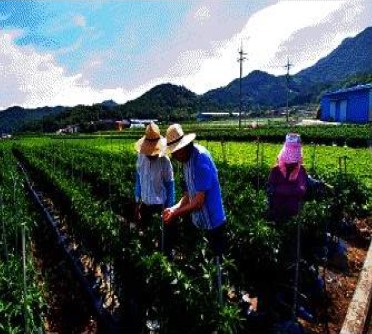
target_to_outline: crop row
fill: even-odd
[[[371,150],[359,148],[341,147],[318,145],[303,145],[304,165],[309,172],[324,175],[339,172],[345,172],[358,178],[364,183],[372,189],[372,170],[370,167],[372,164],[372,157]],[[277,157],[283,144],[272,144],[259,142],[251,143],[225,142],[201,141],[201,143],[207,147],[217,161],[226,162],[230,165],[245,165],[247,166],[261,164],[272,166],[276,163]]]
[[[36,333],[41,326],[43,312],[45,304],[38,281],[38,273],[32,255],[31,237],[35,224],[36,217],[30,209],[30,205],[23,187],[24,180],[18,170],[9,145],[2,144],[0,151],[1,170],[0,177],[0,222],[1,226],[0,257],[0,333]]]
[[[313,173],[315,172],[322,174],[333,173],[341,169],[348,174],[358,177],[372,189],[372,171],[370,167],[372,163],[371,149],[319,145],[315,143],[310,145],[306,144],[303,145],[305,167]],[[262,141],[246,142],[217,141],[201,140],[198,135],[196,140],[209,149],[214,159],[219,162],[225,162],[231,165],[245,165],[249,167],[253,165],[262,164],[271,166],[274,165],[282,144],[273,144]],[[51,144],[57,147],[66,144],[75,149],[91,150],[105,152],[110,156],[122,155],[127,157],[128,152],[132,158],[128,161],[122,159],[123,163],[127,163],[134,164],[135,159],[133,146],[136,140],[143,134],[143,129],[134,139],[121,139],[117,137],[97,137],[90,139],[57,139],[41,138],[23,139],[21,144],[29,146],[34,148]],[[285,139],[283,135],[281,142]]]
[[[214,140],[237,141],[241,142],[248,141],[254,141],[259,137],[263,142],[281,143],[288,132],[296,132],[301,135],[303,142],[308,144],[313,143],[330,145],[335,144],[339,146],[346,145],[352,147],[367,147],[372,137],[372,127],[369,125],[342,125],[336,126],[332,125],[312,126],[291,126],[287,125],[273,126],[263,126],[256,128],[244,128],[241,130],[235,127],[227,126],[208,126],[208,124],[190,124],[184,126],[184,130],[188,132],[196,132],[199,138],[205,140]],[[143,134],[143,129],[126,129],[121,132],[103,132],[99,135],[116,136],[125,139],[135,139]],[[162,133],[166,131],[166,126],[161,126]],[[85,138],[94,138],[94,135],[82,136]]]
[[[372,189],[372,155],[370,149],[319,145],[315,144],[307,145],[303,145],[304,157],[304,164],[309,172],[325,176],[331,174],[342,171],[361,179],[362,182]],[[261,165],[271,166],[275,163],[282,144],[272,144],[259,141],[251,142],[206,141],[202,140],[196,139],[203,145],[207,147],[216,162],[224,162],[231,166],[242,165],[249,167]],[[55,139],[51,141],[50,139],[25,141],[33,147],[47,145],[51,142],[55,146],[74,143],[68,146],[77,150],[81,149],[105,152],[110,159],[104,158],[108,161],[114,156],[125,156],[127,160],[121,159],[122,163],[129,164],[134,167],[135,159],[133,145],[136,140],[124,139],[112,139],[116,137],[113,137],[93,139],[59,140]],[[125,175],[119,179],[122,183],[133,175]],[[69,160],[68,153],[65,158]]]
[[[226,130],[221,129],[217,130],[199,130],[190,128],[190,131],[194,130],[199,134],[199,138],[207,140],[242,141],[250,141],[255,140],[259,137],[262,141],[274,143],[280,143],[284,141],[285,135],[289,132],[296,132],[300,134],[303,142],[308,144],[313,143],[330,145],[335,144],[339,146],[346,145],[352,147],[365,147],[368,145],[368,141],[372,139],[372,131],[371,126],[357,126],[343,125],[341,126],[283,126],[275,127],[271,126],[255,128],[248,128],[241,131],[228,129]]]

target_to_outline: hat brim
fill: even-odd
[[[173,153],[178,150],[186,146],[190,143],[196,138],[196,134],[194,133],[189,133],[191,134],[184,135],[181,140],[173,144],[169,145],[167,145],[167,150],[169,153]]]
[[[149,156],[153,156],[158,155],[160,156],[164,155],[166,146],[165,142],[165,138],[161,136],[158,141],[154,141],[156,142],[146,140],[145,136],[144,136],[135,143],[135,148],[138,153],[143,154]]]

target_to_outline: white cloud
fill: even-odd
[[[130,92],[121,88],[97,90],[90,86],[88,82],[79,74],[68,76],[62,67],[58,65],[52,55],[39,53],[30,47],[19,47],[14,44],[14,39],[21,34],[17,31],[9,32],[0,31],[0,67],[2,74],[0,77],[0,86],[2,87],[0,94],[1,108],[5,108],[13,105],[19,105],[25,107],[36,107],[43,106],[88,104],[97,103],[107,99],[113,99],[120,103],[124,103],[128,100],[140,96],[149,86],[140,87],[136,90]]]
[[[247,44],[249,54],[250,62],[258,67],[270,63],[272,58],[278,50],[282,43],[286,42],[292,34],[301,29],[311,26],[315,26],[324,20],[327,16],[341,7],[343,3],[342,1],[329,1],[320,3],[319,1],[284,1],[269,7],[252,16],[246,26],[238,37],[244,39],[249,38]]]
[[[3,108],[15,105],[30,107],[49,105],[69,105],[97,103],[107,99],[113,99],[120,104],[139,96],[155,85],[167,82],[184,85],[193,91],[200,94],[217,87],[224,86],[239,76],[238,51],[242,40],[249,59],[244,64],[244,75],[257,68],[276,74],[285,74],[284,64],[288,55],[295,66],[293,72],[309,66],[333,50],[344,38],[353,36],[372,23],[368,10],[368,1],[356,0],[352,2],[338,1],[280,1],[257,12],[248,18],[245,24],[236,26],[226,33],[229,15],[217,14],[215,7],[203,4],[193,10],[187,21],[190,25],[178,39],[174,38],[169,44],[169,48],[156,49],[151,59],[153,65],[149,68],[147,60],[148,54],[136,55],[136,60],[140,59],[134,68],[137,73],[144,73],[148,75],[139,76],[144,82],[134,81],[132,73],[123,73],[123,81],[108,79],[111,67],[115,69],[115,62],[112,58],[112,49],[86,53],[85,60],[78,73],[68,75],[55,59],[60,53],[72,52],[83,47],[83,38],[77,38],[74,44],[68,48],[58,50],[53,54],[41,53],[30,47],[18,46],[13,42],[22,35],[22,31],[5,32],[0,30],[0,82],[0,104]],[[74,19],[75,24],[83,27],[85,32],[90,32],[89,39],[97,32],[87,27],[86,19],[78,14]],[[177,59],[170,69],[160,65],[164,58],[169,65],[169,59]],[[208,21],[200,31],[191,22],[195,20],[202,23]],[[105,89],[95,88],[92,80],[104,82]],[[131,65],[134,61],[128,54],[129,59],[121,59]],[[201,38],[196,32],[205,31]],[[213,21],[217,15],[219,24]],[[234,34],[230,39],[225,38],[230,34]],[[129,90],[124,87],[135,88]],[[244,28],[235,29],[239,26]],[[221,34],[216,33],[221,30]]]
[[[85,28],[87,24],[86,22],[86,18],[82,15],[74,15],[73,17],[73,21],[76,26],[80,27]]]
[[[213,88],[223,86],[239,76],[239,66],[237,62],[239,48],[242,41],[248,58],[244,65],[244,76],[253,70],[260,69],[277,75],[285,73],[284,65],[288,56],[295,59],[296,66],[293,70],[298,71],[315,63],[315,61],[331,52],[344,38],[353,36],[360,31],[360,27],[350,26],[350,18],[355,18],[360,11],[359,2],[333,1],[280,1],[274,5],[269,6],[251,16],[242,30],[231,38],[223,42],[215,43],[216,47],[208,51],[190,50],[179,55],[177,62],[170,70],[169,74],[177,74],[178,83],[183,85],[198,93],[203,93]],[[315,42],[313,45],[308,45],[305,40],[296,42],[301,50],[295,50],[296,54],[291,54],[290,43],[292,38],[298,33],[307,29]],[[317,35],[325,39],[325,43],[316,43]],[[338,22],[333,22],[332,17],[340,15]],[[336,23],[338,24],[338,30],[334,31]],[[322,29],[316,28],[322,24]],[[195,57],[196,53],[201,57]]]
[[[211,16],[209,8],[207,6],[203,6],[199,8],[194,15],[194,17],[197,21],[202,22],[203,22],[209,19]]]

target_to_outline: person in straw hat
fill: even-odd
[[[161,214],[163,208],[168,207],[173,205],[175,201],[175,186],[173,170],[169,157],[165,156],[166,144],[165,138],[161,136],[159,128],[155,123],[151,122],[145,129],[145,135],[136,142],[135,146],[138,156],[136,166],[135,197],[136,204],[135,213],[135,220],[139,222],[143,225],[151,221],[155,213]]]
[[[176,205],[165,208],[163,212],[163,218],[166,224],[169,224],[177,218],[191,213],[192,222],[195,226],[206,231],[206,236],[209,241],[212,250],[218,258],[223,254],[226,217],[222,201],[221,192],[218,176],[218,171],[209,152],[203,147],[193,142],[196,136],[194,133],[185,135],[180,124],[173,124],[167,129],[166,136],[168,150],[171,154],[172,158],[182,163],[184,179],[186,188],[184,195]]]

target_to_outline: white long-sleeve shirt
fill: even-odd
[[[166,187],[166,182],[174,182],[174,178],[173,169],[169,157],[163,156],[156,159],[150,159],[145,155],[139,154],[137,159],[136,168],[137,172],[136,189],[136,199],[141,198],[142,202],[147,205],[160,204],[165,204],[168,195]]]

